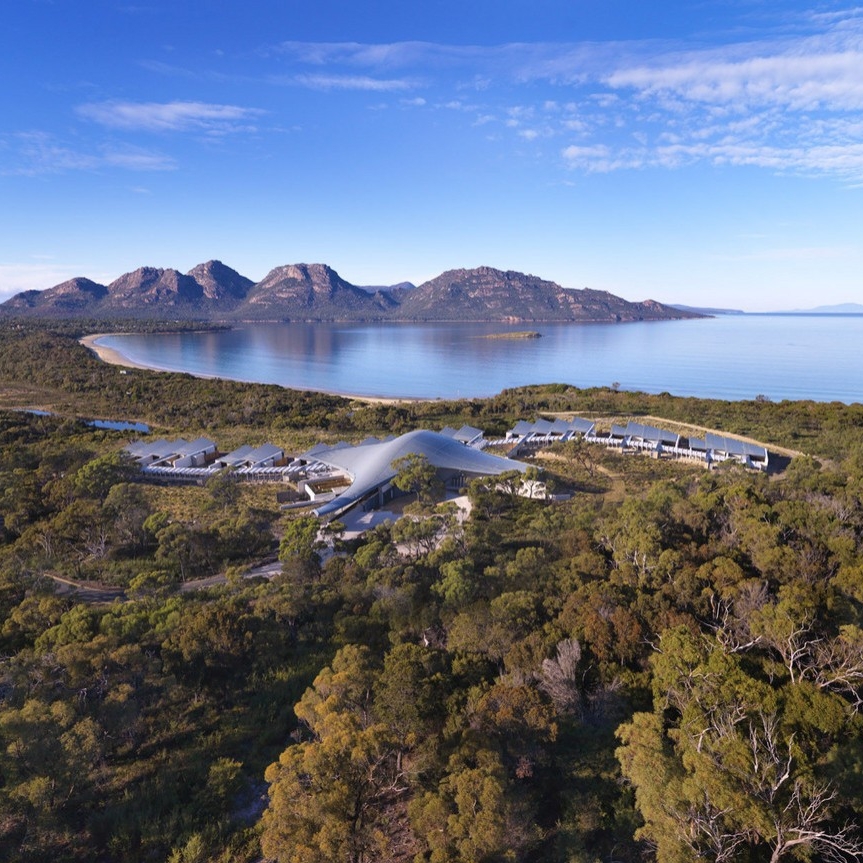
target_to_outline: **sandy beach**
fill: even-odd
[[[98,339],[111,335],[120,335],[111,333],[98,333],[85,336],[79,339],[79,343],[95,353],[99,359],[109,364],[152,371],[166,371],[154,367],[134,362],[118,351],[112,348],[97,344]],[[429,399],[411,398],[397,398],[368,396],[335,392],[327,393],[355,401],[359,401],[372,404],[403,404],[424,401]],[[308,389],[296,387],[292,389]],[[198,377],[208,377],[199,374]]]
[[[149,369],[150,367],[137,363],[129,359],[115,349],[97,344],[96,342],[99,338],[115,334],[105,333],[100,333],[85,336],[79,340],[80,344],[94,352],[99,359],[109,364],[122,366],[132,368]]]

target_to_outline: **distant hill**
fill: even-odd
[[[53,313],[72,316],[79,314],[87,314],[88,310],[99,306],[108,293],[107,287],[82,277],[77,277],[60,284],[46,291],[30,290],[17,294],[0,306],[3,311],[14,314],[25,314],[34,310],[38,313],[43,310]]]
[[[389,286],[358,286],[363,290],[369,293],[373,293],[384,292],[391,293],[395,291],[402,290],[406,291],[416,287],[411,281],[405,281]]]
[[[669,304],[672,308],[680,310],[708,316],[721,315],[742,315],[746,313],[742,310],[720,308],[696,307],[680,304]]]
[[[534,322],[547,321],[628,321],[674,317],[681,314],[652,301],[631,303],[609,293],[587,289],[577,290],[563,288],[555,283],[517,272],[496,270],[488,266],[474,269],[460,269],[448,271],[404,295],[399,295],[401,315],[410,320],[450,320]]]
[[[804,310],[794,310],[784,313],[788,314],[863,314],[863,305],[856,303],[843,303],[832,305],[824,305]]]
[[[45,290],[22,292],[0,305],[0,314],[5,316],[170,319],[220,322],[243,321],[386,321],[603,322],[676,319],[702,316],[697,312],[676,308],[652,301],[630,302],[603,291],[567,288],[532,275],[486,267],[450,270],[419,286],[406,282],[385,288],[359,287],[348,282],[326,264],[294,264],[277,267],[257,284],[218,261],[208,261],[183,274],[173,269],[142,267],[105,286],[80,277]]]

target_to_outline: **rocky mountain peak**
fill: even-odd
[[[198,265],[188,272],[187,276],[195,280],[201,287],[204,295],[207,299],[218,300],[226,298],[243,299],[255,283],[218,260],[212,260]]]
[[[192,278],[174,269],[165,269],[149,267],[141,267],[130,273],[125,274],[108,285],[108,300],[113,305],[124,306],[128,302],[154,304],[181,300],[189,301],[199,299],[203,293],[202,287]]]
[[[299,263],[278,266],[269,272],[263,281],[280,280],[311,281],[329,279],[338,275],[330,267],[324,264],[311,264]]]
[[[247,320],[360,321],[400,320],[405,321],[597,322],[652,320],[699,316],[651,301],[632,303],[603,291],[569,289],[532,275],[485,266],[450,270],[417,287],[407,283],[384,289],[361,288],[349,283],[327,264],[290,264],[277,267],[256,284],[216,259],[194,267],[185,275],[174,269],[141,267],[120,277],[106,287],[81,277],[45,290],[20,293],[0,306],[4,314],[184,319],[208,321]]]

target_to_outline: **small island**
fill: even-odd
[[[500,333],[493,333],[480,336],[478,338],[493,339],[535,339],[543,337],[541,333],[534,331],[516,331],[518,332]]]

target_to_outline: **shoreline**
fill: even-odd
[[[114,348],[97,344],[97,340],[104,337],[123,334],[119,333],[95,333],[83,337],[78,340],[80,344],[94,353],[98,359],[107,364],[148,371],[188,374],[203,379],[221,379],[217,376],[180,372],[139,363],[130,359]],[[370,396],[307,388],[283,387],[285,389],[292,389],[297,391],[318,392],[343,398],[353,401],[358,401],[374,404],[393,405],[435,401],[435,399]],[[252,380],[245,383],[257,383]]]
[[[157,370],[150,367],[133,361],[115,349],[105,346],[97,344],[96,340],[107,336],[116,335],[120,335],[113,333],[98,333],[85,336],[78,340],[80,344],[95,353],[98,359],[108,364],[145,370]]]

